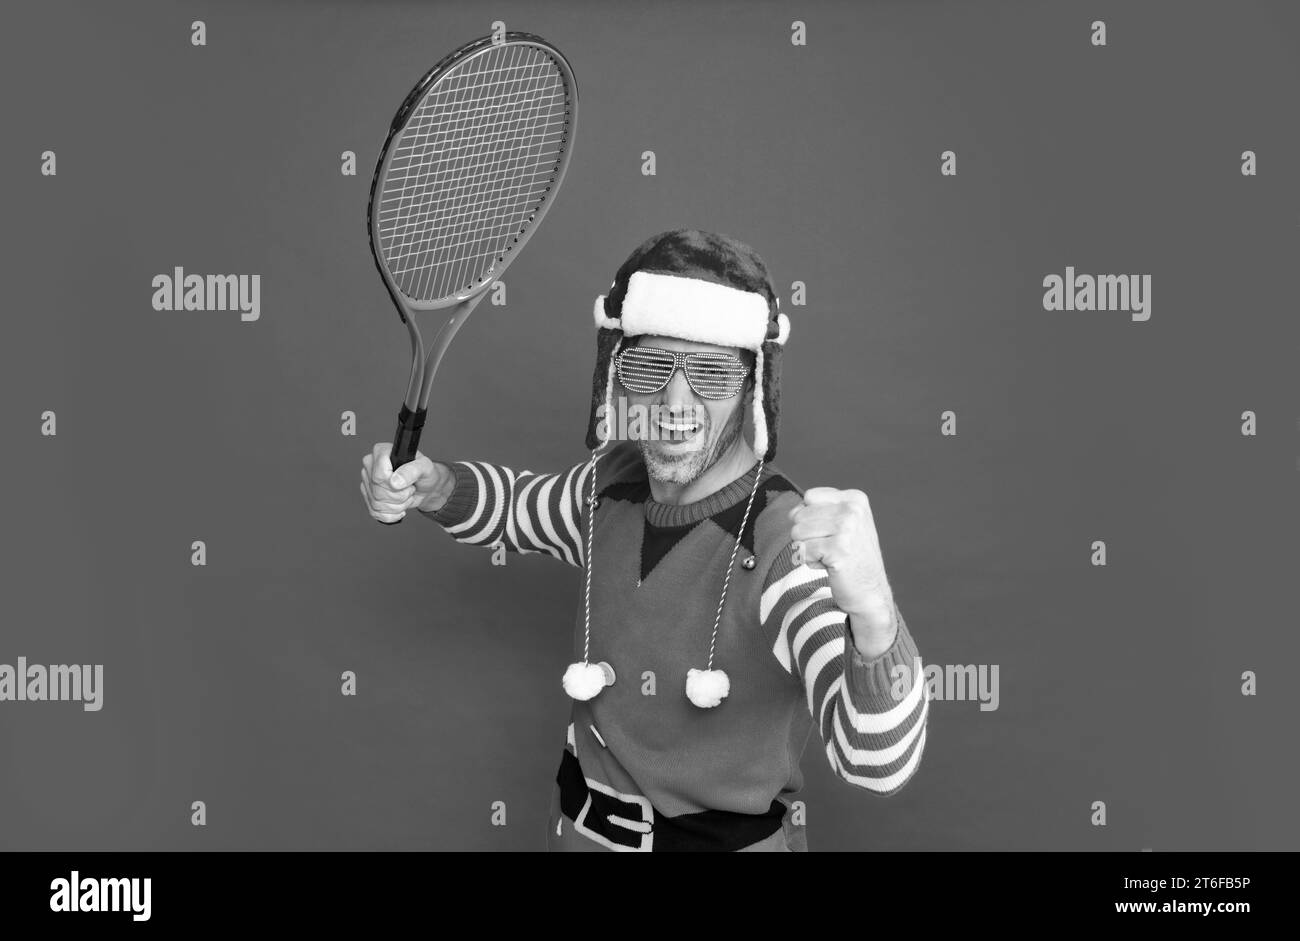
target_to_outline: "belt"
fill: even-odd
[[[583,834],[612,849],[626,851],[736,851],[760,841],[781,829],[786,807],[774,799],[767,811],[759,814],[714,810],[668,817],[657,812],[646,797],[621,794],[602,784],[586,779],[575,755],[566,748],[557,775],[561,810]]]

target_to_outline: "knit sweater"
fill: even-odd
[[[928,702],[918,650],[896,605],[897,636],[889,650],[868,661],[854,648],[845,613],[835,606],[825,571],[796,563],[791,547],[789,511],[801,501],[801,492],[770,463],[764,466],[747,525],[739,532],[758,468],[694,503],[674,505],[655,502],[637,445],[624,441],[559,474],[520,472],[487,462],[455,462],[455,488],[440,510],[428,514],[459,542],[523,553],[545,553],[576,567],[584,567],[591,513],[590,475],[594,466],[597,484],[590,582],[590,663],[609,662],[617,680],[589,701],[574,701],[553,799],[548,838],[553,849],[668,849],[670,827],[652,827],[650,819],[672,818],[676,834],[740,814],[780,818],[775,831],[743,849],[806,850],[805,830],[789,809],[803,782],[799,759],[814,728],[831,767],[841,779],[874,795],[894,795],[915,773],[925,745]],[[714,665],[730,676],[730,695],[713,709],[698,708],[684,694],[687,670],[707,666],[711,631],[736,538],[741,539],[718,631]],[[557,783],[565,780],[621,809],[603,829],[583,817]],[[579,598],[573,660],[583,660],[584,598]],[[696,848],[673,835],[672,848]]]

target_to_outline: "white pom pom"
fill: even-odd
[[[606,674],[600,665],[586,662],[575,662],[566,669],[562,682],[565,692],[574,699],[584,701],[594,698],[606,686]]]
[[[707,670],[689,669],[686,684],[686,695],[693,704],[701,708],[711,708],[717,706],[729,693],[730,687],[728,675],[723,670]]]

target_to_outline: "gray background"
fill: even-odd
[[[687,224],[731,233],[759,248],[787,299],[791,280],[808,282],[808,306],[792,308],[779,465],[798,484],[864,488],[872,498],[890,579],[928,663],[1000,665],[1001,708],[936,701],[921,771],[899,796],[883,801],[835,781],[815,744],[805,753],[809,838],[813,849],[1293,849],[1300,845],[1295,737],[1298,432],[1296,100],[1300,12],[1288,3],[800,3],[759,4],[53,3],[6,5],[1,41],[6,318],[0,328],[4,582],[0,662],[104,663],[106,705],[0,703],[0,848],[539,849],[569,705],[560,688],[581,573],[534,555],[499,568],[421,519],[387,529],[367,518],[355,486],[361,454],[390,436],[408,365],[405,336],[370,259],[363,220],[372,164],[396,105],[430,64],[498,19],[549,38],[571,57],[581,88],[581,123],[571,175],[539,234],[508,272],[509,306],[480,306],[439,373],[426,451],[547,471],[580,462],[594,346],[591,305],[628,252],[650,233]],[[178,264],[191,273],[261,273],[263,316],[152,311],[150,279]],[[1042,311],[1042,278],[1069,265],[1088,273],[1151,273],[1154,315]],[[1260,696],[1240,696],[1241,671],[1259,671]],[[1238,434],[1243,409],[1259,413],[1259,437]],[[339,695],[341,671],[358,672],[360,696]],[[959,176],[940,177],[939,153],[957,151]],[[1108,542],[1110,566],[1089,565],[1092,540]],[[58,437],[39,436],[43,410],[58,411]],[[1091,20],[1107,21],[1109,46],[1089,44]],[[808,47],[790,45],[791,20],[808,22]],[[1244,149],[1259,153],[1259,177],[1239,174]],[[191,801],[207,802],[207,828],[189,826]],[[339,152],[357,152],[358,176],[339,175]],[[44,149],[58,152],[58,177],[38,174]],[[1089,825],[1092,801],[1108,802],[1108,827]],[[959,436],[940,437],[939,416],[955,409]],[[358,438],[339,435],[345,409],[359,414]],[[208,566],[190,566],[192,540],[207,541]],[[207,47],[189,44],[194,18],[207,21]],[[508,803],[508,827],[489,825],[494,800]],[[657,152],[658,176],[640,176],[644,149]]]

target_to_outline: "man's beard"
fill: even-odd
[[[718,458],[726,453],[743,431],[744,407],[736,409],[712,447],[678,455],[666,455],[655,448],[654,442],[640,439],[638,443],[648,474],[656,481],[684,486],[693,482],[714,464]]]

